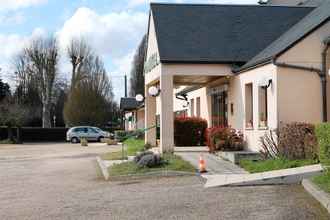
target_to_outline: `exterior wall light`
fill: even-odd
[[[137,102],[143,102],[144,100],[144,96],[140,94],[137,94],[135,98]]]
[[[272,83],[272,79],[268,79],[265,77],[261,79],[258,84],[259,84],[259,86],[266,89],[270,87]]]
[[[148,91],[149,95],[155,97],[157,97],[160,93],[160,89],[156,88],[158,87],[153,86],[149,88]]]

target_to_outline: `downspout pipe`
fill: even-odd
[[[327,82],[327,56],[330,44],[330,38],[326,38],[328,39],[324,40],[324,47],[322,53],[322,74],[321,81],[322,85],[323,103],[324,106],[323,107],[324,112],[323,113],[324,120],[322,121],[326,122],[327,120]]]
[[[316,73],[319,75],[321,82],[322,103],[323,117],[322,116],[323,122],[327,122],[327,77],[326,68],[327,52],[329,48],[330,44],[330,38],[326,38],[328,39],[324,42],[324,47],[322,53],[322,67],[321,69],[310,67],[296,65],[292,64],[288,64],[283,62],[278,62],[276,56],[272,59],[272,63],[276,66],[295,69],[308,71]]]

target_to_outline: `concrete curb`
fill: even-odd
[[[188,172],[178,171],[164,170],[166,171],[158,171],[150,172],[142,174],[120,175],[122,176],[111,176],[111,181],[122,181],[133,180],[149,178],[164,177],[168,177],[187,176],[193,176],[200,175],[197,173],[192,173]],[[110,179],[110,175],[108,171],[108,167],[104,161],[98,156],[96,159],[98,165],[105,180],[107,181]]]
[[[98,165],[105,180],[109,180],[109,174],[107,166],[105,164],[102,159],[98,156],[97,158],[96,156],[96,160]]]
[[[309,194],[310,194],[326,208],[329,213],[330,213],[330,195],[322,190],[315,184],[312,181],[308,179],[304,179],[302,182],[302,185]]]
[[[143,174],[136,174],[117,176],[111,176],[111,181],[123,181],[138,180],[154,178],[166,177],[170,177],[189,176],[194,176],[198,175],[194,173],[175,171],[159,171],[157,172],[151,172]]]

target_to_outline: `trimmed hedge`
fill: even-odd
[[[315,132],[317,137],[319,149],[319,159],[322,164],[328,166],[330,166],[330,123],[322,123],[318,125],[317,125],[315,129]]]
[[[66,141],[66,133],[68,130],[68,128],[44,128],[34,127],[36,128],[28,127],[24,127],[20,129],[21,141],[26,142],[62,142]],[[3,140],[8,138],[8,128],[6,127],[1,127],[0,130],[0,140]],[[17,128],[12,128],[12,130],[14,138],[17,138]]]
[[[287,159],[293,160],[304,159],[318,159],[318,155],[317,138],[315,134],[315,127],[313,124],[300,122],[295,122],[291,123],[284,123],[280,126],[278,134],[278,149],[281,156]]]
[[[174,133],[175,145],[178,146],[196,146],[203,145],[205,141],[205,131],[207,127],[207,121],[204,119],[196,117],[176,117],[174,123]]]

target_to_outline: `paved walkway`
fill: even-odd
[[[246,174],[247,172],[241,168],[234,164],[230,162],[224,160],[219,157],[209,153],[188,152],[176,152],[174,153],[180,156],[185,160],[190,162],[191,164],[197,168],[198,168],[199,164],[199,159],[200,155],[203,155],[203,158],[205,162],[207,171],[208,171],[208,174]]]

